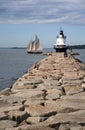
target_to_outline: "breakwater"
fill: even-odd
[[[52,53],[51,55],[34,65],[21,77],[13,84],[12,88],[7,88],[0,92],[0,124],[1,130],[74,130],[85,129],[85,64],[84,64],[74,57],[70,55],[68,57],[64,57],[64,53]]]

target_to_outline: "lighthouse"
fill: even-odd
[[[65,52],[66,54],[66,50],[69,48],[66,46],[66,37],[63,32],[63,30],[60,30],[60,32],[58,36],[56,38],[56,44],[54,46],[54,50],[55,48],[56,52]]]

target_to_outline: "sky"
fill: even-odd
[[[36,34],[37,34],[43,47],[53,47],[56,41],[56,37],[59,33],[60,29],[63,29],[64,32],[67,37],[67,44],[70,45],[76,45],[85,44],[85,0],[0,0],[0,47],[26,47],[29,41],[30,40],[34,40]]]

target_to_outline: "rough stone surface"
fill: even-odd
[[[28,71],[13,84],[12,88],[8,88],[0,92],[0,130],[84,130],[85,128],[85,64],[84,64],[77,59],[71,55],[70,55],[66,57],[65,58],[63,53],[51,53],[50,55],[36,64],[31,67]]]
[[[85,130],[85,127],[79,126],[74,126],[76,127],[72,127],[71,130]]]
[[[56,112],[55,108],[51,109],[53,108],[46,107],[41,105],[37,105],[33,104],[35,105],[25,106],[25,111],[30,115],[34,117],[38,117],[36,116],[42,117],[46,117],[44,116],[49,117],[50,115],[54,115]]]
[[[21,126],[16,128],[11,128],[10,129],[8,128],[4,130],[56,130],[54,128],[42,126],[34,125],[28,126],[30,125],[23,125],[25,126]]]
[[[29,118],[25,121],[29,124],[36,124],[40,122],[42,122],[48,118],[45,117],[27,117]]]
[[[45,126],[51,126],[56,125],[61,123],[65,123],[65,124],[70,122],[71,123],[84,124],[85,124],[85,110],[81,110],[79,111],[67,113],[61,113],[57,114],[54,116],[49,117],[44,123]]]
[[[0,95],[9,95],[11,93],[11,89],[9,88],[7,88],[3,90],[0,92]]]
[[[8,113],[9,119],[16,121],[18,122],[16,123],[19,123],[26,119],[28,118],[26,117],[30,116],[24,111],[11,111]]]
[[[5,113],[10,111],[19,110],[23,110],[24,108],[22,104],[10,105],[9,103],[9,106],[4,106],[0,107],[0,112],[5,112]]]
[[[18,124],[14,121],[8,120],[0,120],[0,130],[5,130],[7,128],[12,128],[16,126]]]
[[[0,120],[6,120],[8,117],[4,112],[0,112]]]

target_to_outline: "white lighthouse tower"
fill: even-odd
[[[60,30],[60,32],[56,39],[56,44],[54,46],[54,50],[55,48],[56,52],[67,52],[65,51],[69,48],[66,46],[66,36],[64,36],[63,30]]]

